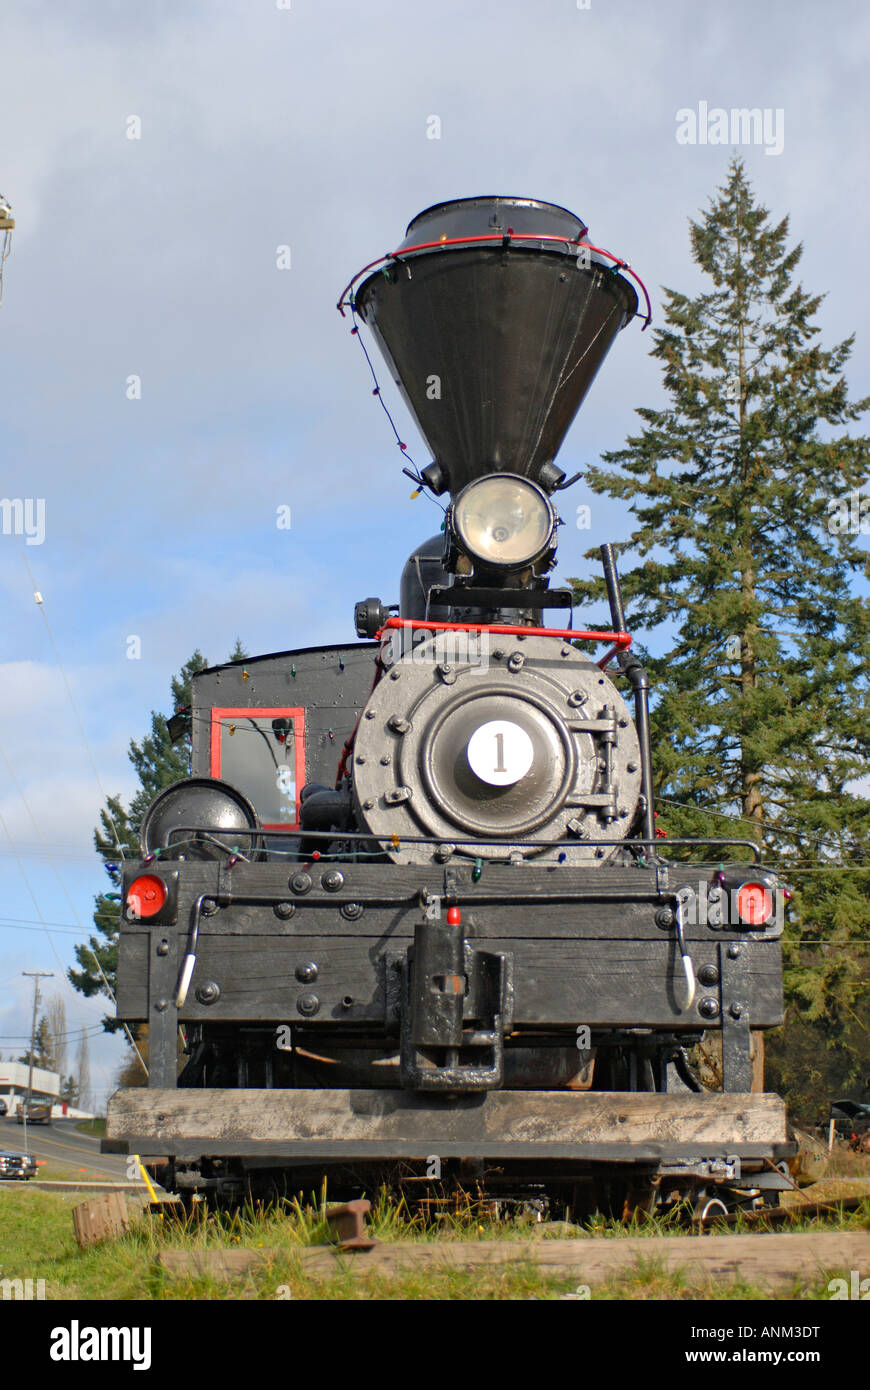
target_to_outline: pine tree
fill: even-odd
[[[117,966],[120,911],[118,892],[121,882],[123,857],[135,858],[139,855],[138,832],[142,817],[158,792],[189,774],[191,742],[189,734],[175,744],[171,741],[164,713],[152,711],[150,733],[139,743],[131,739],[129,757],[139,778],[139,787],[126,808],[119,796],[110,796],[100,814],[100,825],[94,832],[95,849],[106,861],[106,871],[112,888],[96,896],[93,920],[96,930],[87,943],[75,946],[75,954],[81,970],[69,969],[68,976],[74,987],[87,997],[107,993],[100,969],[114,993]],[[193,674],[209,665],[198,649],[171,680],[172,713],[188,708],[192,698],[191,685]],[[238,638],[229,660],[243,660],[247,654]],[[122,1027],[115,1018],[106,1016],[102,1024],[108,1032]]]
[[[43,1014],[38,1022],[35,1034],[33,1048],[33,1066],[51,1071],[56,1069],[51,1033],[47,1016]],[[31,1047],[17,1059],[19,1063],[30,1066]]]
[[[71,1074],[63,1077],[60,1089],[60,1100],[71,1106],[77,1106],[79,1099],[79,1091],[78,1084],[74,1076]]]
[[[735,158],[724,187],[690,230],[692,255],[706,282],[695,297],[665,289],[664,326],[652,335],[669,399],[662,409],[640,408],[643,429],[587,473],[593,491],[629,500],[638,526],[618,550],[638,557],[622,576],[629,628],[663,633],[668,648],[662,656],[644,652],[656,693],[652,717],[656,788],[663,822],[671,835],[738,836],[762,846],[766,861],[788,867],[795,897],[789,917],[788,997],[834,1035],[864,986],[867,959],[855,942],[870,935],[870,801],[855,784],[870,771],[870,608],[855,583],[870,567],[856,530],[843,525],[844,499],[855,499],[867,479],[870,442],[843,429],[867,410],[870,400],[850,401],[843,373],[854,337],[825,350],[813,321],[823,296],[809,296],[793,278],[803,248],[787,246],[788,218],[772,225]],[[601,581],[573,582],[579,599],[601,598]]]
[[[766,1086],[786,1098],[790,1117],[799,1124],[810,1126],[826,1122],[830,1101],[842,1096],[870,1102],[870,1056],[867,1049],[867,1040],[870,1035],[870,991],[855,1003],[853,1016],[847,1020],[834,1047],[820,1046],[819,1027],[792,1009],[787,1028],[774,1030],[766,1037]]]

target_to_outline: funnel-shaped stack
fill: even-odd
[[[413,219],[398,254],[401,259],[367,278],[356,295],[356,308],[374,336],[448,486],[454,494],[479,475],[502,470],[540,480],[542,468],[553,459],[614,338],[638,308],[631,284],[593,252],[590,267],[580,265],[576,243],[587,231],[578,217],[554,205],[525,199],[482,197],[439,204]],[[475,242],[473,238],[495,235],[497,239]],[[527,240],[550,235],[564,240]]]

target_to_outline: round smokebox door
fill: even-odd
[[[468,833],[504,836],[527,834],[550,818],[573,784],[576,766],[576,750],[564,721],[542,703],[511,688],[490,688],[485,694],[460,693],[427,724],[418,748],[419,766],[430,804]]]

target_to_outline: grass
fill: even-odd
[[[507,1266],[468,1270],[452,1268],[409,1270],[394,1276],[364,1272],[349,1259],[335,1274],[320,1278],[304,1271],[298,1255],[303,1248],[323,1243],[327,1234],[325,1192],[310,1204],[298,1199],[268,1208],[252,1207],[210,1214],[200,1212],[186,1222],[140,1214],[126,1237],[81,1252],[73,1238],[72,1207],[82,1200],[81,1194],[41,1193],[32,1189],[0,1191],[0,1268],[4,1277],[45,1278],[48,1299],[182,1300],[187,1299],[473,1300],[552,1299],[576,1296],[577,1280],[543,1272],[526,1256]],[[387,1244],[528,1239],[535,1229],[520,1221],[482,1221],[471,1205],[434,1227],[409,1212],[403,1201],[382,1194],[374,1201],[369,1226],[377,1239]],[[711,1284],[704,1290],[653,1260],[636,1259],[633,1268],[592,1287],[592,1299],[771,1299],[770,1291],[745,1283]],[[156,1262],[158,1252],[170,1250],[268,1249],[270,1262],[230,1281],[198,1276],[171,1279]],[[586,1224],[579,1234],[620,1238],[685,1233],[674,1215],[625,1223],[597,1219]],[[790,1230],[853,1230],[870,1228],[870,1198],[859,1212],[803,1221]],[[798,1299],[828,1298],[828,1279],[844,1272],[832,1269],[808,1286],[797,1284],[784,1297]],[[539,1236],[564,1236],[564,1229],[538,1230]]]
[[[104,1137],[106,1128],[106,1118],[93,1118],[95,1119],[81,1121],[75,1125],[76,1130],[84,1134],[100,1137]]]
[[[123,1175],[89,1166],[70,1164],[54,1158],[46,1159],[37,1159],[37,1174],[29,1181],[33,1184],[50,1181],[97,1182],[115,1182],[124,1181]]]
[[[870,1178],[870,1155],[857,1153],[850,1150],[845,1143],[836,1143],[831,1154],[825,1176],[860,1177]]]

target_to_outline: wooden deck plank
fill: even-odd
[[[621,1144],[649,1141],[662,1144],[727,1145],[786,1142],[786,1113],[782,1098],[769,1093],[668,1094],[616,1092],[497,1091],[461,1098],[448,1105],[399,1090],[266,1090],[133,1088],[115,1093],[109,1102],[106,1135],[108,1140],[133,1135],[170,1146],[182,1140],[187,1145],[208,1144],[204,1152],[218,1152],[221,1141],[282,1144],[295,1142],[346,1143],[393,1140],[406,1147],[417,1142],[473,1145],[496,1150],[502,1145]]]

